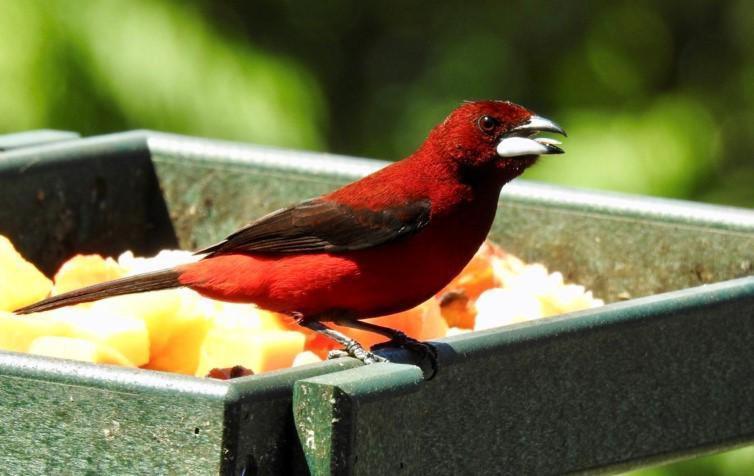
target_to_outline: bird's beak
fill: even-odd
[[[513,157],[552,154],[561,154],[565,152],[559,147],[560,142],[554,139],[546,138],[535,138],[534,136],[540,132],[550,132],[557,133],[567,136],[566,132],[562,128],[552,121],[537,115],[533,115],[527,122],[512,129],[501,139],[496,148],[497,154],[501,157]]]

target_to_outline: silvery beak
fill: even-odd
[[[533,115],[527,122],[512,129],[501,139],[496,148],[497,154],[501,157],[514,157],[565,153],[559,146],[561,143],[555,139],[545,138],[538,138],[532,137],[541,132],[550,132],[557,133],[567,136],[566,132],[562,128],[552,121],[537,115]]]

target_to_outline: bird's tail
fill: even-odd
[[[13,311],[17,314],[26,314],[44,311],[81,303],[95,301],[104,298],[128,294],[159,290],[183,286],[179,281],[180,273],[174,269],[164,270],[136,275],[93,285],[50,297],[31,305]]]

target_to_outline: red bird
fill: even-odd
[[[359,321],[363,319],[407,310],[429,299],[457,275],[481,245],[493,223],[501,187],[534,163],[539,155],[563,153],[556,140],[533,137],[542,131],[566,134],[559,126],[518,105],[500,101],[465,102],[430,132],[425,142],[413,155],[326,195],[268,214],[228,236],[225,240],[196,252],[205,256],[200,261],[161,271],[124,278],[57,295],[15,311],[21,315],[119,295],[186,286],[206,296],[225,301],[254,303],[263,308],[295,316],[300,325],[329,336],[344,345],[349,354],[367,363],[383,360],[344,335],[322,324],[326,321],[380,333],[400,345],[414,348],[424,345],[395,330]]]

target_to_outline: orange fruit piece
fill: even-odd
[[[436,300],[432,298],[424,303],[406,311],[376,318],[363,319],[367,322],[401,331],[408,336],[421,341],[444,337],[449,327],[443,318]],[[325,324],[343,333],[359,342],[366,350],[374,345],[389,340],[382,335],[367,331],[325,322]],[[327,357],[329,350],[341,348],[338,343],[322,335],[307,330],[307,342],[305,348],[323,359]]]
[[[449,291],[437,299],[439,303],[442,315],[449,327],[454,327],[473,330],[476,316],[476,309],[473,303],[463,291]]]
[[[476,299],[483,291],[496,286],[496,279],[492,264],[493,260],[504,252],[496,246],[490,242],[486,241],[459,274],[442,290],[436,295],[441,296],[448,292],[462,292],[471,300]]]

